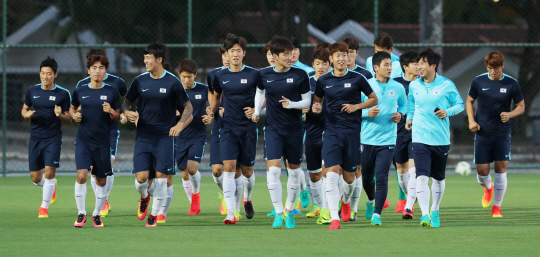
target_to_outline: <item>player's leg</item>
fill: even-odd
[[[110,155],[110,148],[92,148],[91,151],[93,167],[92,169],[92,173],[96,178],[96,190],[94,191],[95,195],[95,208],[92,215],[92,219],[95,227],[104,227],[104,224],[102,222],[100,213],[103,208],[107,199],[107,177],[111,175],[112,171]]]
[[[280,136],[276,130],[265,129],[265,133],[264,146],[266,155],[268,172],[267,175],[267,184],[268,188],[275,212],[275,218],[272,227],[275,228],[281,228],[284,222],[284,207],[282,199],[282,185],[280,180],[281,170],[281,158],[283,154],[283,142]],[[291,199],[287,198],[287,203],[291,201],[287,207],[292,211],[294,208],[294,204],[297,198]],[[299,191],[299,181],[298,184],[293,190]],[[291,174],[289,174],[289,180],[291,180]],[[296,182],[296,173],[294,179]],[[291,192],[291,197],[293,196],[293,192]],[[289,186],[286,187],[289,191]]]
[[[244,190],[243,197],[244,213],[247,219],[252,219],[255,213],[254,208],[252,201],[252,195],[255,185],[256,177],[253,171],[254,166],[256,157],[256,152],[258,140],[258,129],[243,131],[242,142],[242,146],[241,155],[238,161],[241,164],[242,182]],[[236,166],[237,170],[240,167]]]
[[[29,166],[31,178],[34,184],[38,186],[42,187],[42,202],[41,206],[39,210],[38,218],[48,218],[48,210],[52,197],[52,193],[54,190],[54,175],[52,181],[52,191],[51,190],[50,181],[45,188],[45,184],[47,180],[43,169],[46,168],[45,164],[44,147],[45,143],[30,139],[28,158],[29,162]]]
[[[176,153],[176,158],[177,168],[181,171],[182,175],[182,181],[183,187],[190,204],[192,203],[193,188],[193,184],[190,179],[188,171],[188,164],[190,149],[194,144],[193,142],[184,140],[177,140]],[[192,156],[195,155],[191,152]]]
[[[422,212],[422,217],[420,220],[420,224],[427,227],[431,226],[431,219],[429,213],[430,189],[428,184],[431,170],[432,159],[432,155],[430,150],[430,146],[424,144],[418,143],[413,143],[414,159],[416,167],[417,186],[416,187],[417,197],[420,208]]]
[[[388,176],[390,168],[392,164],[394,151],[393,146],[377,146],[375,155],[376,155],[375,159],[376,175],[377,176],[376,183],[375,209],[371,224],[374,225],[382,225],[381,218],[384,202],[387,198],[388,190]]]
[[[305,174],[301,167],[301,163],[303,158],[303,135],[302,131],[294,131],[292,132],[281,132],[280,134],[283,144],[283,152],[285,157],[288,161],[289,169],[289,176],[287,186],[287,193],[286,212],[286,228],[295,228],[294,214],[291,212],[294,207],[294,201],[297,199],[301,192],[305,192],[303,197],[301,197],[303,208],[305,204],[309,204],[310,199],[306,189],[302,190],[302,184],[305,184]]]
[[[362,167],[359,163],[358,167],[355,172],[356,180],[356,184],[350,201],[351,203],[351,216],[350,221],[357,221],[357,218],[358,206],[363,185],[362,184],[362,175],[361,171]]]
[[[416,201],[416,186],[417,182],[416,177],[416,171],[412,146],[412,142],[409,142],[408,147],[408,169],[409,181],[407,185],[407,200],[403,214],[402,219],[412,219],[414,212],[414,205]]]
[[[317,224],[330,224],[332,220],[331,219],[328,203],[327,199],[326,198],[326,175],[327,171],[323,160],[322,167],[322,175],[321,173],[322,189],[321,201],[320,205],[321,209],[320,213],[319,218],[317,221]]]
[[[360,155],[360,134],[353,133],[351,134],[347,134],[345,144],[346,148],[343,154],[345,156],[342,167],[343,171],[342,173],[343,179],[343,191],[341,211],[341,216],[344,222],[348,222],[351,217],[351,203],[350,201],[356,187],[356,185],[359,181],[356,180],[356,171],[358,167],[359,159]]]
[[[86,185],[88,177],[88,170],[92,164],[91,153],[90,149],[81,141],[76,141],[75,146],[75,157],[77,172],[77,176],[75,186],[75,200],[78,211],[78,215],[76,220],[74,224],[75,227],[82,228],[86,221],[85,198],[86,200],[87,189]]]
[[[329,229],[340,229],[339,205],[339,201],[341,197],[338,186],[341,173],[341,166],[346,155],[344,153],[346,150],[346,143],[345,145],[346,138],[342,135],[335,133],[325,132],[323,142],[323,157],[326,167],[325,191],[331,218],[331,224]]]
[[[222,215],[226,215],[227,211],[225,201],[223,195],[223,164],[220,152],[220,137],[219,133],[220,129],[214,123],[210,138],[210,164],[212,171],[212,176],[214,181],[219,188],[218,195],[221,201],[220,212]]]
[[[146,217],[150,196],[148,193],[149,180],[150,172],[151,170],[155,171],[154,157],[151,151],[153,147],[150,139],[143,138],[137,137],[135,143],[133,161],[133,172],[135,175],[135,187],[140,195],[139,205],[137,209],[137,216],[139,220],[143,220]]]
[[[399,133],[396,141],[396,145],[394,149],[394,162],[396,169],[396,178],[398,182],[399,193],[395,213],[403,213],[406,202],[408,192],[407,187],[409,179],[408,168],[408,147],[410,140],[406,140],[405,138],[400,138]]]
[[[494,189],[490,172],[490,164],[494,159],[495,150],[496,146],[496,139],[485,137],[479,135],[475,135],[474,152],[474,161],[472,161],[476,164],[477,172],[477,180],[480,185],[484,188],[484,194],[482,198],[482,204],[483,208],[487,208],[490,206]]]
[[[110,135],[110,148],[111,164],[111,168],[114,172],[114,164],[117,152],[118,147],[118,143],[120,135],[120,131],[118,130],[111,130]],[[107,177],[106,189],[107,199],[100,213],[102,217],[105,217],[111,211],[110,204],[108,201],[108,199],[114,183],[114,173],[111,173],[111,175]]]
[[[235,191],[234,198],[234,208],[235,220],[237,221],[241,219],[240,210],[242,201],[242,197],[244,185],[243,184],[244,178],[242,174],[242,170],[237,169],[236,171],[234,180],[236,189]]]
[[[324,194],[323,190],[322,171],[322,159],[321,155],[322,141],[322,136],[311,136],[307,135],[305,142],[305,155],[307,167],[309,174],[309,185],[310,193],[312,200],[313,204],[312,209],[307,213],[306,217],[310,218],[314,218],[319,214],[320,210],[319,203],[322,203],[322,198]]]
[[[494,157],[495,161],[495,181],[494,185],[495,191],[495,198],[494,203],[492,209],[492,217],[502,217],[502,213],[500,209],[507,187],[507,175],[506,171],[508,162],[511,158],[511,147],[510,135],[505,135],[498,138],[495,148],[496,148]]]
[[[374,180],[375,172],[375,155],[374,146],[368,145],[361,145],[361,163],[362,171],[361,169],[362,177],[362,183],[363,187],[368,199],[366,203],[366,207],[365,218],[371,220],[373,215],[375,206],[375,178]]]
[[[223,192],[227,209],[227,215],[224,221],[224,224],[235,224],[236,220],[234,215],[235,205],[235,199],[236,185],[235,181],[236,171],[236,163],[241,150],[241,141],[239,137],[234,131],[227,129],[223,128],[220,132],[220,150],[223,161],[224,168],[223,179]]]
[[[200,205],[201,201],[200,196],[201,174],[198,170],[199,165],[203,157],[207,141],[206,138],[206,132],[199,137],[194,139],[192,144],[189,146],[187,167],[187,171],[189,175],[189,179],[192,185],[192,198],[190,212],[187,214],[194,215],[200,213]]]
[[[189,175],[187,171],[187,161],[185,168],[181,170],[182,180],[183,187],[187,197],[190,203],[190,207],[192,202],[193,186],[190,180]]]
[[[432,160],[431,167],[432,185],[431,189],[432,195],[433,200],[430,213],[432,222],[432,227],[440,227],[440,213],[439,208],[444,194],[445,188],[445,172],[448,155],[450,148],[449,144],[448,146],[432,146]]]

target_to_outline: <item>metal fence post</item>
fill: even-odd
[[[188,0],[188,23],[188,35],[187,39],[188,43],[188,58],[191,59],[192,59],[192,0]]]
[[[7,86],[6,53],[7,49],[6,45],[7,33],[7,0],[3,0],[3,4],[2,29],[3,42],[2,55],[2,134],[3,138],[2,143],[2,174],[5,178],[7,171],[6,162],[7,140],[6,136],[7,124],[7,109],[6,111],[7,105]]]
[[[378,0],[374,0],[374,31],[373,29],[374,41],[378,34],[378,18],[379,20],[378,13],[378,5],[379,1]]]

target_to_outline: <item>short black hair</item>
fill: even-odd
[[[191,60],[187,58],[184,58],[179,64],[178,73],[186,72],[194,74],[197,74],[197,63],[193,60]]]
[[[321,49],[324,49],[328,51],[329,48],[331,44],[327,42],[322,42],[318,44],[317,44],[314,49],[314,52],[316,52]]]
[[[404,66],[408,66],[411,63],[418,62],[418,52],[414,51],[410,51],[406,52],[399,57],[400,61],[401,68],[404,73],[405,73],[405,69]]]
[[[96,49],[97,48],[93,48],[91,49],[87,52],[86,56],[87,60],[91,55],[101,55],[106,56],[106,52],[105,49],[100,48]]]
[[[329,54],[328,50],[324,49],[320,49],[314,53],[312,57],[313,57],[313,62],[315,62],[315,60],[319,60],[330,63]]]
[[[374,44],[379,47],[390,50],[393,46],[393,40],[391,36],[389,34],[385,33],[381,33],[374,41]]]
[[[223,44],[220,48],[220,52],[222,55],[228,51],[224,48]]]
[[[359,43],[356,39],[352,38],[346,38],[341,41],[345,43],[348,45],[349,49],[352,49],[358,51],[359,49]]]
[[[380,51],[380,52],[375,53],[372,58],[372,62],[373,68],[373,70],[375,65],[376,65],[380,67],[381,62],[385,59],[391,59],[391,55],[388,53],[384,51]]]
[[[296,48],[302,49],[301,48],[301,44],[297,38],[291,37],[290,40],[292,43],[295,49]]]
[[[280,36],[274,36],[269,43],[268,42],[270,52],[279,56],[279,54],[284,52],[287,51],[291,51],[295,48],[293,44],[288,38]]]
[[[50,67],[56,75],[57,72],[58,66],[57,61],[49,56],[47,56],[47,59],[43,60],[40,65],[40,72],[43,67]]]
[[[166,46],[162,43],[156,42],[157,43],[152,43],[146,46],[144,51],[144,55],[150,55],[148,54],[154,55],[154,56],[156,59],[160,57],[163,58],[163,62],[166,58],[166,54],[167,50]]]
[[[229,33],[223,45],[224,49],[227,51],[232,48],[235,44],[239,44],[243,51],[244,50],[245,51],[247,46],[247,42],[245,39],[245,38],[237,36],[231,33]]]
[[[435,52],[430,48],[428,48],[420,53],[418,56],[418,60],[422,60],[425,59],[428,63],[430,66],[435,64],[436,65],[435,70],[437,72],[439,64],[441,59],[441,55],[439,53]]]

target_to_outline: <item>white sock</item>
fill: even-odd
[[[240,211],[240,204],[242,203],[242,199],[243,183],[244,177],[242,176],[235,178],[235,180],[236,190],[234,195],[235,203],[235,211]]]
[[[321,177],[322,185],[321,203],[320,206],[321,209],[328,209],[328,203],[326,197],[326,180],[328,180],[324,177]]]
[[[44,181],[43,187],[42,203],[41,207],[47,209],[49,208],[50,202],[54,193],[55,187],[55,180],[54,178],[52,179],[42,179],[42,181]]]
[[[314,200],[314,204],[317,203],[322,203],[323,201],[323,194],[325,194],[326,193],[322,191],[323,186],[323,182],[322,179],[318,181],[314,182],[310,179],[309,182],[310,184],[311,194]]]
[[[418,201],[420,207],[422,212],[422,216],[428,214],[429,214],[430,191],[429,184],[428,186],[429,177],[425,176],[420,176],[418,177],[417,178],[417,184],[416,189]]]
[[[327,172],[327,176],[325,180],[326,184],[326,199],[327,199],[330,212],[332,221],[333,220],[340,220],[339,213],[338,214],[340,196],[338,184],[339,184],[340,177],[337,173],[333,172]]]
[[[407,196],[407,200],[406,204],[405,209],[409,209],[412,210],[416,200],[416,187],[417,183],[416,174],[416,168],[415,167],[411,168],[410,168],[408,173],[409,175],[409,181],[407,187],[407,192],[408,190]]]
[[[45,182],[45,176],[43,172],[42,176],[42,180],[41,178],[40,182],[37,183],[33,182],[36,186],[38,186],[43,187],[43,186]]]
[[[96,185],[95,198],[95,208],[93,212],[92,216],[100,216],[100,212],[104,205],[106,200],[107,200],[107,185],[103,186]]]
[[[148,181],[145,182],[141,184],[142,183],[138,183],[137,179],[135,177],[135,185],[137,190],[140,194],[142,198],[144,198],[148,197]]]
[[[362,177],[356,179],[356,185],[352,194],[350,202],[351,202],[351,210],[357,212],[358,210],[358,206],[362,189]]]
[[[272,202],[276,213],[278,214],[283,213],[282,191],[282,187],[280,179],[281,169],[278,167],[270,167],[268,172],[267,175],[267,184]]]
[[[234,215],[235,199],[236,186],[235,179],[235,172],[224,172],[223,175],[223,192],[227,209],[228,213],[228,215]]]
[[[215,177],[213,173],[212,176],[214,180],[214,181],[218,187],[219,187],[222,192],[223,190],[223,175],[222,175],[219,177]]]
[[[442,200],[445,189],[445,181],[444,179],[439,181],[439,180],[432,179],[432,188],[431,186],[432,196],[433,200],[431,210],[435,211],[439,210],[440,204]]]
[[[167,178],[157,178],[153,180],[156,185],[156,188],[154,192],[152,207],[151,214],[153,216],[158,216],[160,210],[167,198]]]
[[[409,176],[408,172],[403,174],[398,174],[398,181],[399,185],[403,192],[407,195],[408,193],[408,188]]]
[[[250,201],[251,201],[252,193],[254,188],[255,182],[255,173],[253,173],[251,177],[247,178],[248,177],[244,177],[244,198],[243,200],[247,202]]]
[[[489,174],[486,176],[482,176],[478,174],[477,175],[477,180],[479,184],[488,190],[492,189],[491,188],[491,182],[492,180],[490,175]]]
[[[192,186],[192,194],[197,194],[200,192],[201,176],[200,172],[199,173],[198,169],[194,176],[190,175],[189,174],[189,178],[191,182]]]
[[[167,214],[171,204],[174,194],[173,184],[169,187],[167,187],[167,196],[166,200],[160,210],[159,214],[165,216],[165,218]]]
[[[310,178],[308,173],[308,175],[306,175],[308,179],[306,180],[308,192],[310,196],[310,199],[313,205],[318,205],[318,204],[315,199],[313,195],[313,193],[311,187],[311,183],[312,183]]]
[[[355,189],[357,181],[355,177],[354,180],[351,184],[344,182],[343,193],[343,203],[349,203],[352,195]]]
[[[75,195],[76,205],[78,210],[78,214],[82,214],[86,215],[85,206],[85,200],[87,192],[86,183],[82,184],[80,184],[76,182],[75,185]]]
[[[495,197],[494,206],[501,206],[504,196],[507,186],[507,176],[506,172],[504,173],[496,173],[495,176],[495,184],[494,182],[495,190]]]
[[[341,198],[341,197],[343,194],[343,185],[344,183],[342,173],[340,176],[339,174],[338,186],[340,198]]]
[[[182,178],[183,187],[189,201],[191,204],[192,200],[193,187],[191,181],[192,180],[183,180]]]
[[[286,210],[291,212],[294,208],[295,203],[299,195],[301,188],[302,178],[304,174],[301,168],[297,168],[299,169],[289,169],[289,175],[287,183],[287,191]],[[304,183],[305,185],[305,181],[304,179]]]
[[[90,176],[91,178],[91,185],[93,192],[96,192],[97,186],[96,181],[96,177],[92,176]]]
[[[107,187],[106,190],[107,200],[109,196],[113,186],[114,182],[114,175],[109,175],[111,176],[107,176],[106,187]]]
[[[147,188],[147,193],[152,197],[153,197],[153,193],[154,193],[156,187],[155,183],[152,183],[148,189]]]

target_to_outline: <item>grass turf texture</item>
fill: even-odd
[[[508,178],[509,184],[503,205],[504,218],[490,218],[491,208],[483,209],[481,205],[483,190],[477,183],[475,176],[448,176],[446,182],[446,189],[441,208],[441,228],[423,228],[419,226],[420,210],[417,204],[414,220],[402,220],[400,214],[394,213],[397,196],[397,182],[391,176],[389,183],[390,192],[388,197],[391,207],[382,212],[383,227],[372,227],[364,217],[366,197],[364,191],[360,199],[358,222],[343,223],[340,231],[327,231],[328,225],[316,225],[314,219],[306,219],[307,208],[302,210],[303,214],[295,216],[297,229],[271,229],[273,218],[265,216],[272,208],[265,177],[258,177],[253,196],[253,201],[256,213],[251,221],[244,217],[235,225],[223,225],[219,209],[218,189],[210,177],[203,177],[201,189],[202,211],[198,216],[188,216],[189,204],[180,182],[181,177],[175,177],[175,196],[165,224],[158,224],[158,228],[145,228],[145,221],[140,221],[135,217],[139,196],[134,187],[133,176],[116,176],[110,199],[112,212],[103,219],[106,228],[93,228],[91,216],[94,206],[94,195],[89,184],[86,203],[87,221],[83,229],[73,228],[77,213],[74,197],[75,177],[58,176],[57,202],[49,208],[49,219],[41,220],[37,218],[42,189],[34,186],[29,177],[0,178],[0,194],[2,198],[0,229],[0,256],[96,256],[100,255],[151,256],[163,255],[181,256],[308,256],[340,256],[359,254],[382,255],[447,256],[507,256],[511,255],[538,256],[540,252],[540,204],[539,174],[510,174]],[[286,178],[282,178],[282,184],[286,185]]]

